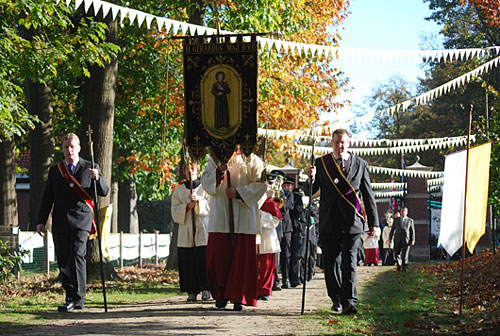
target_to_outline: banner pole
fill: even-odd
[[[467,197],[468,177],[469,157],[470,147],[471,127],[472,121],[473,105],[471,104],[469,115],[468,131],[467,142],[466,161],[465,184],[464,211],[463,220],[462,245],[462,252],[460,284],[460,296],[459,311],[459,315],[462,315],[463,308],[464,284],[465,257],[465,253],[466,245],[465,247],[466,239],[465,235],[466,233],[466,225]]]
[[[313,183],[312,176],[309,176],[309,190],[308,217],[308,221],[306,227],[307,232],[306,233],[305,257],[305,261],[303,279],[302,303],[301,306],[301,315],[304,315],[305,305],[306,284],[309,274],[309,255],[310,253],[309,248],[310,230],[312,225],[314,229],[314,223],[311,222],[313,217],[311,211],[312,197]],[[311,162],[311,166],[315,164],[314,160],[315,140],[313,132],[314,125],[311,130],[311,134],[313,143],[312,142]]]

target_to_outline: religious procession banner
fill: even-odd
[[[249,155],[255,151],[257,146],[257,81],[258,59],[258,45],[255,34],[247,35],[222,35],[191,37],[185,37],[183,43],[184,76],[185,92],[185,135],[186,143],[190,156],[195,160],[200,160],[209,151],[216,161],[220,163],[227,163],[238,146],[244,155]]]
[[[452,256],[462,245],[465,219],[465,240],[468,249],[472,254],[481,236],[485,233],[486,225],[491,149],[491,142],[470,148],[468,161],[466,150],[447,155],[445,161],[445,179],[443,189],[443,193],[440,231],[438,244],[442,246]]]

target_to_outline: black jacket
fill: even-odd
[[[38,224],[45,224],[53,207],[52,220],[52,233],[62,233],[74,230],[82,230],[90,232],[93,218],[93,214],[91,209],[69,186],[56,165],[50,168],[46,186],[42,199],[38,219]],[[80,158],[73,174],[74,178],[78,181],[92,199],[94,194],[91,182],[91,174],[88,170],[91,166],[91,162]],[[96,184],[98,196],[107,196],[109,189],[100,172],[98,165],[96,163],[96,167],[99,171],[99,179]]]
[[[355,212],[354,208],[345,201],[339,194],[333,185],[326,173],[320,158],[315,160],[316,174],[313,186],[313,194],[321,188],[319,216],[320,220],[319,234],[332,234],[340,232],[351,234],[363,233],[364,229],[364,222]],[[378,226],[378,217],[376,204],[374,195],[370,185],[370,180],[367,162],[356,156],[352,155],[350,167],[347,177],[347,179],[359,197],[363,199],[364,206],[367,216],[368,226]]]

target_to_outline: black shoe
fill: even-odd
[[[357,314],[358,312],[357,308],[356,307],[352,305],[349,305],[342,310],[342,314],[347,315]]]
[[[281,287],[281,288],[285,289],[289,289],[290,287],[290,283],[287,281],[283,283]]]
[[[259,300],[268,301],[270,300],[270,295],[262,295],[258,297]]]
[[[74,309],[77,310],[83,310],[85,307],[85,301],[86,300],[83,299],[74,301],[73,300],[74,304]]]
[[[220,299],[216,299],[215,307],[216,306],[218,308],[225,308],[227,304],[227,300],[223,298],[218,298]]]
[[[295,288],[301,285],[301,283],[299,282],[293,282],[292,284],[291,282],[291,287],[294,288]]]
[[[336,313],[341,313],[342,311],[342,305],[339,303],[334,303],[331,308],[332,311]]]
[[[61,312],[66,312],[73,311],[75,308],[75,302],[73,301],[68,301],[63,305],[58,307],[58,311]]]
[[[236,311],[242,311],[243,307],[241,303],[234,303],[233,310]]]
[[[281,291],[281,287],[278,285],[280,284],[276,285],[272,287],[272,291]]]

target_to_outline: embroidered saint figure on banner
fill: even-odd
[[[185,37],[183,45],[184,57],[185,105],[185,133],[186,143],[190,156],[196,160],[201,159],[208,152],[220,163],[226,163],[238,147],[244,155],[249,155],[257,149],[257,93],[258,47],[255,34],[248,35],[228,36],[221,35],[211,36]]]
[[[224,81],[225,77],[224,72],[220,71],[216,73],[215,77],[217,81],[212,85],[212,93],[214,96],[214,110],[215,128],[219,129],[223,127],[228,128],[229,126],[229,119],[228,100],[227,95],[231,93],[231,91],[226,81]]]

